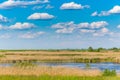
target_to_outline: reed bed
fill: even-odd
[[[43,51],[14,51],[16,52],[12,51],[14,52],[10,51],[11,52],[7,51],[9,52],[0,52],[1,56],[0,58],[0,62],[13,62],[13,63],[21,61],[34,61],[49,62],[88,62],[86,63],[90,62],[88,63],[104,62],[111,62],[120,63],[120,56],[119,58],[120,53],[118,52],[110,52],[112,51],[108,52],[110,51],[106,52],[82,52],[66,51],[53,52]]]
[[[53,52],[43,51],[17,51],[13,52],[12,51],[8,52],[0,52],[1,56],[0,58],[0,62],[13,62],[13,63],[21,61],[34,61],[49,62],[88,62],[86,63],[90,62],[88,63],[104,62],[112,62],[119,63],[120,61],[120,53],[118,52],[82,52],[66,51]]]
[[[54,67],[40,66],[39,68],[38,66],[32,67],[28,66],[30,67],[0,67],[0,75],[28,75],[26,76],[30,75],[34,75],[37,76],[44,75],[55,76],[59,75],[64,76],[100,76],[101,75],[101,71],[97,70],[90,70],[88,69],[84,70],[77,68],[71,68],[58,66]]]

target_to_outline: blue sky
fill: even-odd
[[[107,48],[116,47],[120,47],[120,1],[118,0],[0,0],[0,49],[63,49],[70,48],[74,49],[83,48],[87,48],[91,46],[95,48],[102,47]]]

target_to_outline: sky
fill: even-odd
[[[0,49],[69,49],[73,49],[88,48],[90,45],[94,48],[103,47],[105,48],[120,47],[120,0],[0,0]]]

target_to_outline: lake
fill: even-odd
[[[89,63],[90,69],[98,69],[102,71],[106,69],[112,70],[116,70],[117,73],[120,73],[120,64],[110,63]],[[36,63],[39,65],[54,66],[59,66],[70,67],[75,68],[86,69],[87,64],[85,63]]]

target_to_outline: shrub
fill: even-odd
[[[91,47],[89,47],[88,50],[89,52],[93,52],[95,50]]]
[[[116,76],[117,75],[115,70],[113,70],[105,69],[103,72],[103,76]]]

